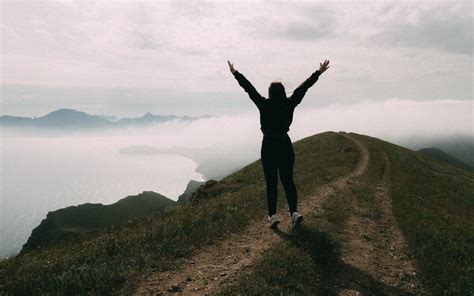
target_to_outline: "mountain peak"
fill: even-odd
[[[65,113],[85,113],[85,112],[74,110],[76,109],[65,108],[62,108],[58,109],[49,113],[48,114],[48,115],[52,114]]]
[[[84,112],[66,108],[62,108],[51,112],[44,116],[42,117],[44,118],[46,117],[51,118],[55,118],[74,117],[87,117],[92,116]]]
[[[152,118],[156,116],[154,115],[150,112],[148,112],[141,117],[143,118]]]

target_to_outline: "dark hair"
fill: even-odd
[[[275,81],[270,84],[268,92],[269,96],[269,99],[287,99],[285,89],[282,83],[281,82],[277,82]]]

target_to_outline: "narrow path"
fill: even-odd
[[[366,208],[358,202],[356,198],[351,198],[353,212],[347,222],[344,241],[342,245],[342,261],[351,268],[363,271],[373,279],[381,283],[385,287],[389,287],[382,294],[396,295],[403,294],[421,295],[426,293],[416,275],[415,265],[409,257],[408,247],[402,234],[397,226],[393,213],[389,189],[391,167],[389,159],[385,152],[382,152],[384,163],[383,175],[373,194],[375,212],[368,213]],[[359,279],[359,284],[354,286],[353,279],[347,271],[342,270],[339,277],[341,286],[351,286],[353,289],[339,289],[339,295],[364,295],[366,291],[370,291],[375,289],[367,279]]]
[[[139,285],[135,295],[203,295],[217,292],[222,285],[232,283],[244,269],[252,266],[260,256],[273,247],[283,241],[280,235],[268,227],[265,216],[261,221],[250,225],[244,233],[238,235],[233,234],[214,244],[203,247],[200,251],[181,266],[179,270],[152,274]],[[367,168],[369,156],[368,151],[357,140],[345,133],[339,133],[355,143],[360,154],[359,160],[354,170],[348,174],[320,187],[313,196],[300,201],[299,206],[303,215],[307,215],[311,211],[321,206],[323,202],[337,190],[343,190],[350,179],[361,175]],[[279,224],[279,230],[285,232],[291,232],[291,227],[289,215]]]

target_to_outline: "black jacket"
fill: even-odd
[[[234,76],[240,85],[248,94],[251,100],[255,103],[259,110],[260,114],[260,119],[261,129],[264,135],[283,135],[287,133],[292,122],[294,109],[302,100],[307,91],[319,79],[320,74],[319,70],[316,71],[294,90],[293,94],[288,99],[267,99],[261,96],[255,88],[245,77],[245,76],[236,70]]]

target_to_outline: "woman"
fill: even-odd
[[[313,74],[294,90],[293,94],[288,98],[286,95],[285,88],[281,82],[272,82],[269,87],[268,92],[268,99],[262,97],[249,81],[228,62],[230,70],[240,85],[248,94],[250,98],[258,108],[260,113],[260,122],[263,135],[261,150],[261,158],[266,184],[266,189],[268,209],[268,219],[269,223],[272,228],[277,226],[280,220],[277,214],[277,196],[278,172],[285,191],[293,226],[297,226],[302,222],[303,217],[297,210],[297,191],[293,179],[293,169],[295,157],[293,150],[292,143],[287,133],[292,122],[294,108],[300,103],[307,91],[329,67],[329,60],[325,60]]]

